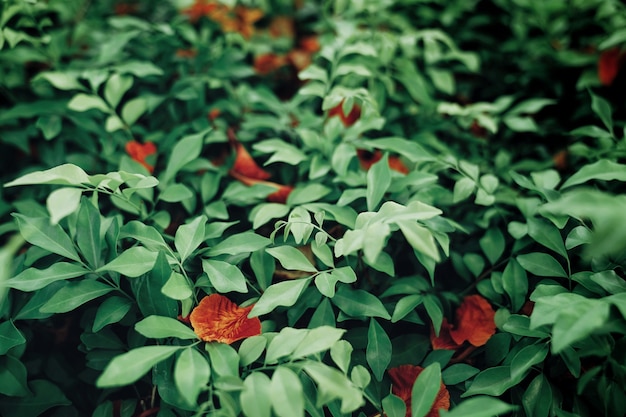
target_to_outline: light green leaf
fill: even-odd
[[[294,206],[318,201],[327,195],[332,191],[330,188],[325,186],[321,184],[313,183],[309,184],[295,187],[293,191],[289,195],[287,199],[287,205]]]
[[[255,361],[260,358],[267,344],[267,339],[261,335],[246,338],[242,341],[238,352],[240,359],[240,363],[243,368],[251,364]]]
[[[38,79],[42,78],[46,80],[56,88],[60,90],[67,90],[65,91],[74,90],[86,90],[78,81],[76,75],[68,72],[44,72],[37,75],[34,79]]]
[[[439,251],[434,239],[432,232],[423,226],[415,222],[409,221],[396,221],[396,223],[400,228],[408,243],[417,251],[424,254],[438,262],[440,259]]]
[[[350,413],[363,405],[364,401],[362,393],[345,374],[336,369],[317,361],[306,361],[303,367],[304,371],[316,382],[318,389],[318,404],[324,404],[336,399],[340,399],[341,403],[340,412],[346,414]]]
[[[161,293],[166,296],[174,300],[185,300],[190,298],[193,294],[193,290],[190,285],[186,277],[180,273],[176,271],[172,271],[170,276],[161,289]]]
[[[174,337],[182,339],[199,339],[192,329],[174,318],[152,315],[140,321],[135,324],[135,330],[144,336],[150,338],[165,338]]]
[[[352,290],[345,286],[341,286],[331,301],[346,314],[349,316],[357,318],[362,317],[380,317],[389,320],[391,317],[380,300],[380,299],[364,290]]]
[[[353,350],[352,345],[348,341],[340,340],[333,344],[330,350],[330,355],[333,361],[344,373],[348,372],[349,367]]]
[[[60,226],[50,224],[49,218],[35,218],[27,217],[23,215],[15,213],[13,215],[17,221],[21,233],[25,240],[34,245],[49,251],[78,262],[82,262],[76,251],[70,238]]]
[[[107,105],[100,97],[83,93],[79,93],[72,98],[68,104],[68,109],[79,112],[83,112],[88,110],[95,109],[102,111],[104,113],[110,113],[111,111]]]
[[[306,335],[291,354],[291,359],[297,359],[329,350],[344,334],[346,330],[327,326],[320,326],[308,331]]]
[[[132,350],[116,357],[108,364],[104,371],[99,377],[96,382],[96,386],[100,388],[104,388],[128,385],[135,382],[150,370],[153,366],[169,357],[177,351],[185,348],[178,346],[144,346]]]
[[[367,207],[369,211],[374,211],[382,199],[391,184],[391,170],[388,161],[388,155],[386,152],[382,158],[371,166],[367,173],[367,184],[366,197]]]
[[[60,185],[79,185],[89,183],[89,176],[82,169],[75,165],[71,164],[65,164],[42,171],[37,171],[30,173],[24,175],[4,185],[6,187],[22,185],[55,184]]]
[[[99,331],[109,324],[116,323],[123,319],[133,305],[133,302],[127,298],[119,296],[113,296],[108,298],[99,306],[93,321],[92,330],[95,333]]]
[[[99,210],[87,198],[83,198],[78,214],[76,228],[76,242],[83,256],[91,267],[96,268],[100,265],[102,239],[100,237],[100,231],[102,222]]]
[[[109,78],[105,85],[104,92],[104,96],[111,108],[116,108],[125,93],[132,87],[133,83],[133,78],[130,76],[124,75],[117,73],[113,73]]]
[[[297,270],[315,273],[317,270],[301,251],[291,246],[278,246],[280,247],[266,248],[266,252],[278,260],[285,269],[290,270]]]
[[[606,159],[602,159],[590,164],[584,165],[564,182],[560,189],[563,190],[572,186],[581,184],[591,180],[597,180],[610,181],[615,180],[623,182],[626,181],[626,164],[622,164]]]
[[[75,212],[78,208],[80,204],[80,201],[83,190],[78,188],[70,187],[64,187],[53,191],[49,194],[46,203],[47,208],[50,215],[50,222],[54,225],[58,224],[61,219]]]
[[[590,93],[592,101],[592,109],[599,117],[609,132],[613,132],[612,108],[609,102],[603,98],[597,95]]]
[[[184,262],[191,253],[202,243],[204,239],[205,225],[207,221],[206,216],[202,215],[197,217],[192,221],[178,227],[175,235],[174,244],[181,258],[181,262]]]
[[[494,265],[502,255],[504,251],[505,247],[505,242],[504,237],[502,233],[499,228],[493,228],[488,229],[483,237],[479,240],[479,244],[483,252],[491,264]]]
[[[296,279],[294,280],[286,281],[271,285],[266,290],[261,296],[257,303],[255,304],[248,317],[255,317],[272,311],[279,306],[284,306],[288,307],[294,305],[310,281],[310,279]]]
[[[390,394],[382,399],[382,405],[385,415],[389,417],[404,417],[406,414],[406,405],[404,401],[400,397]]]
[[[246,417],[271,417],[271,381],[268,376],[261,372],[252,372],[244,381],[244,386],[240,396],[242,410]],[[284,401],[290,401],[286,397]]]
[[[171,151],[166,170],[161,179],[162,183],[167,183],[174,178],[177,173],[188,163],[198,158],[201,152],[205,135],[209,132],[204,131],[193,135],[187,136],[176,142]]]
[[[148,109],[148,104],[145,98],[141,97],[137,97],[128,101],[123,107],[121,112],[121,116],[123,120],[128,126],[132,126]]]
[[[114,271],[129,277],[137,277],[144,274],[149,271],[154,267],[159,252],[152,251],[140,246],[135,246],[125,251],[112,261],[97,269],[96,272],[107,271]]]
[[[210,367],[207,359],[199,351],[192,347],[188,347],[181,352],[174,366],[174,382],[179,393],[188,405],[193,407],[196,405],[198,396],[205,388],[209,382],[210,374]]]
[[[254,252],[266,247],[271,243],[270,239],[257,234],[253,232],[245,232],[233,235],[223,240],[216,245],[210,248],[208,255],[212,257],[224,254],[233,255],[238,255],[244,253]]]
[[[194,194],[190,188],[183,184],[178,183],[174,183],[166,186],[164,190],[159,194],[159,200],[171,203],[180,202],[188,199],[193,198]]]
[[[291,355],[296,348],[308,334],[308,329],[296,329],[289,327],[283,327],[280,332],[271,339],[267,348],[267,352],[265,358],[265,363],[270,364],[277,363],[280,359]]]
[[[557,227],[553,224],[543,220],[535,218],[528,218],[527,220],[529,236],[542,245],[558,253],[567,259],[567,252],[561,235]]]
[[[542,343],[536,344],[529,345],[519,350],[511,362],[510,369],[511,379],[516,380],[520,380],[524,377],[531,367],[544,361],[549,351],[547,343]]]
[[[52,296],[39,310],[43,313],[64,313],[72,310],[94,299],[113,291],[112,287],[106,284],[91,279],[68,283]]]
[[[507,390],[518,382],[511,379],[510,366],[495,366],[481,371],[474,379],[468,390],[461,395],[462,398],[469,396],[480,394],[484,394],[496,397],[502,395]]]
[[[164,250],[171,255],[174,255],[170,248],[165,242],[162,235],[152,226],[148,226],[136,220],[132,220],[123,226],[120,231],[120,238],[125,238],[129,237],[139,241],[147,248],[156,251],[160,251]]]
[[[286,205],[277,203],[266,203],[257,205],[251,214],[253,221],[253,229],[257,229],[271,220],[277,218],[283,217],[289,213],[290,207]]]
[[[419,375],[413,385],[411,393],[411,406],[412,416],[419,417],[424,417],[430,412],[441,386],[441,366],[437,361],[426,367]]]
[[[278,366],[274,372],[269,387],[269,398],[275,413],[279,417],[304,417],[304,399],[303,388],[299,378],[292,370],[284,366]]]
[[[264,165],[268,165],[275,162],[283,162],[295,166],[307,159],[307,155],[295,146],[280,139],[268,139],[257,142],[253,145],[253,149],[264,154],[272,154],[272,156],[266,161]]]
[[[568,275],[558,261],[548,254],[536,252],[534,253],[520,255],[516,258],[519,263],[524,269],[533,274],[539,276],[568,278]]]
[[[368,340],[366,350],[366,358],[368,364],[372,370],[376,380],[381,381],[385,371],[391,361],[392,355],[392,344],[386,332],[374,318],[371,317],[368,332]]]
[[[28,268],[16,276],[4,282],[5,286],[22,291],[29,292],[38,290],[53,282],[82,276],[89,272],[85,268],[78,264],[65,262],[58,262],[45,269],[41,270],[34,268]]]
[[[238,267],[227,262],[208,259],[202,259],[202,268],[207,275],[213,287],[220,293],[226,293],[232,291],[243,293],[247,293],[248,291],[246,280],[244,275]]]
[[[239,356],[232,346],[224,343],[213,342],[205,344],[205,348],[209,355],[212,369],[217,376],[222,376],[239,378]]]
[[[492,417],[504,415],[516,409],[517,407],[506,403],[496,398],[485,396],[478,396],[464,401],[459,404],[450,411],[440,410],[440,417]]]

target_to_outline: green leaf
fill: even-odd
[[[437,336],[443,320],[443,309],[440,301],[435,295],[431,294],[425,294],[423,301],[426,311],[431,320],[434,329],[436,329]]]
[[[81,260],[76,251],[70,238],[60,226],[51,224],[48,218],[39,217],[35,218],[27,217],[23,215],[14,213],[13,215],[17,221],[19,229],[25,240],[34,245],[42,248],[46,250],[81,263]]]
[[[289,195],[287,199],[287,204],[291,206],[295,206],[307,203],[315,202],[320,200],[332,191],[331,189],[321,184],[313,183],[309,184],[295,187],[293,191]]]
[[[307,287],[311,279],[296,279],[294,280],[286,281],[271,285],[266,290],[261,296],[247,317],[256,317],[273,311],[276,307],[281,306],[289,307],[296,303],[296,302],[306,287]]]
[[[322,326],[309,330],[306,335],[291,354],[291,359],[297,359],[329,350],[344,334],[346,330],[327,326]]]
[[[12,320],[8,320],[0,324],[0,355],[4,355],[12,348],[19,345],[23,344],[27,341],[22,334],[15,326]]]
[[[74,263],[62,262],[58,262],[45,269],[41,270],[34,268],[28,268],[16,276],[4,282],[5,286],[22,291],[29,292],[38,290],[53,282],[69,279],[85,275],[88,271],[80,265]]]
[[[48,380],[38,379],[29,381],[29,387],[32,393],[23,397],[10,397],[0,398],[0,415],[8,417],[40,416],[47,410],[56,406],[69,405],[72,403],[57,386]]]
[[[469,396],[480,394],[484,394],[497,397],[501,395],[512,386],[519,382],[511,379],[510,366],[495,366],[481,371],[474,379],[468,390],[460,396],[463,398]]]
[[[316,382],[318,389],[318,404],[324,404],[336,399],[341,399],[341,413],[349,413],[357,409],[364,404],[362,393],[352,382],[348,377],[336,369],[319,362],[313,361],[306,361],[303,367],[304,371]]]
[[[261,335],[249,337],[243,340],[239,348],[238,352],[240,359],[240,363],[243,368],[251,364],[255,361],[260,358],[267,344],[267,340],[264,336]]]
[[[502,255],[504,251],[505,247],[505,242],[504,237],[502,233],[499,228],[493,228],[488,229],[483,237],[479,240],[479,244],[483,252],[491,264],[494,265]]]
[[[239,378],[239,356],[232,346],[224,343],[213,342],[205,344],[205,348],[209,354],[212,370],[219,376],[234,377]]]
[[[272,155],[265,163],[264,165],[268,165],[275,162],[282,162],[296,166],[307,159],[307,155],[295,146],[280,139],[268,139],[257,142],[253,145],[253,149],[265,154],[271,153]]]
[[[384,196],[391,184],[391,170],[388,161],[388,155],[386,152],[382,158],[371,166],[367,173],[367,182],[366,199],[368,211],[374,211]]]
[[[137,277],[150,271],[154,266],[159,253],[154,251],[149,250],[141,246],[135,246],[123,252],[116,258],[110,262],[96,270],[96,272],[107,271],[114,271],[129,277]]]
[[[176,232],[174,242],[176,248],[181,258],[181,262],[184,262],[188,257],[204,240],[205,225],[207,220],[206,216],[200,215],[190,222],[183,225],[179,226]]]
[[[198,337],[193,330],[184,324],[174,318],[151,315],[140,321],[135,324],[135,330],[144,336],[150,338],[165,338],[174,337],[182,339],[198,339]]]
[[[107,105],[100,97],[93,95],[86,94],[82,93],[79,93],[73,97],[68,104],[68,108],[73,111],[82,112],[90,110],[95,109],[99,110],[104,113],[108,113],[112,111],[110,109]]]
[[[27,370],[23,363],[18,359],[10,355],[0,356],[0,394],[13,397],[24,397],[29,395],[30,393],[27,382]],[[0,348],[2,345],[0,342]]]
[[[520,265],[527,271],[538,276],[567,278],[568,275],[559,262],[550,255],[545,253],[536,252],[534,253],[520,255],[516,258]]]
[[[461,177],[455,184],[453,190],[453,202],[457,203],[466,199],[471,196],[475,189],[476,189],[476,185],[475,181],[468,177]]]
[[[202,268],[209,278],[212,286],[220,293],[226,293],[232,291],[243,293],[247,293],[248,291],[246,279],[240,269],[236,266],[223,261],[202,259]]]
[[[590,164],[583,166],[566,180],[561,187],[561,190],[572,186],[581,184],[591,180],[597,180],[610,181],[615,180],[623,182],[626,181],[626,164],[617,163],[607,159],[602,159]]]
[[[528,235],[535,240],[535,241],[567,258],[567,252],[561,235],[557,227],[553,224],[549,222],[535,218],[527,218],[528,230]]]
[[[54,72],[44,72],[37,75],[35,79],[39,79],[42,78],[46,80],[56,88],[60,90],[84,90],[85,88],[78,81],[76,75],[68,72]]]
[[[116,357],[108,364],[104,371],[96,381],[96,387],[103,388],[122,386],[132,384],[148,372],[153,366],[169,357],[177,351],[185,348],[178,346],[144,346],[132,350]]]
[[[63,287],[52,296],[39,310],[43,313],[64,313],[72,310],[94,299],[113,291],[112,287],[106,284],[91,279],[89,280],[84,280],[69,283]]]
[[[304,401],[303,388],[299,378],[292,370],[284,366],[278,366],[274,372],[269,387],[269,398],[275,413],[278,417],[304,417]]]
[[[598,115],[609,132],[613,132],[612,110],[609,102],[601,97],[597,95],[590,93],[592,101],[591,109]]]
[[[180,273],[176,271],[172,271],[171,275],[165,284],[161,287],[161,293],[170,298],[174,300],[185,300],[190,298],[193,294],[193,290],[190,285],[186,277]]]
[[[266,252],[278,260],[285,269],[290,270],[297,270],[315,273],[317,270],[301,251],[291,246],[278,246],[280,247],[266,248]]]
[[[289,327],[284,327],[269,343],[265,359],[265,364],[270,364],[277,363],[282,358],[291,355],[296,348],[308,334],[308,330],[304,329],[296,329]]]
[[[204,131],[197,134],[187,136],[176,142],[171,151],[169,160],[166,166],[166,170],[161,179],[162,183],[167,183],[175,177],[175,176],[185,165],[199,157],[202,150],[203,142],[207,131]]]
[[[441,386],[441,368],[439,362],[434,362],[434,363],[426,367],[418,376],[412,387],[411,396],[411,406],[412,416],[419,417],[424,417],[430,412]]]
[[[131,287],[138,306],[143,316],[155,315],[173,317],[177,316],[179,309],[177,301],[166,296],[162,292],[162,288],[168,281],[173,274],[172,269],[167,260],[164,252],[159,252],[153,269],[147,274],[131,280]]]
[[[438,262],[440,259],[440,254],[433,235],[431,231],[417,223],[412,221],[396,221],[396,223],[399,227],[408,243],[417,251],[429,257]]]
[[[75,212],[79,206],[82,193],[82,189],[71,187],[64,187],[53,191],[49,194],[46,203],[47,208],[50,215],[50,221],[52,225],[58,224],[61,219]]]
[[[116,323],[123,319],[133,305],[132,301],[127,298],[118,296],[113,296],[108,298],[99,306],[93,321],[92,331],[96,333],[109,324]]]
[[[526,415],[534,417],[549,417],[552,406],[553,398],[551,385],[543,373],[535,377],[528,386],[522,397],[522,404],[526,413]]]
[[[380,300],[375,296],[363,290],[352,290],[345,286],[341,286],[335,295],[332,300],[334,304],[350,317],[380,317],[389,320],[391,317]]]
[[[152,226],[148,226],[136,220],[132,220],[123,226],[120,231],[120,238],[132,238],[142,243],[145,247],[154,251],[159,251],[163,250],[169,254],[174,255],[170,248],[165,242],[162,235]]]
[[[271,417],[271,381],[268,376],[261,372],[253,372],[248,375],[244,381],[244,386],[240,396],[242,411],[246,417]]]
[[[330,351],[330,355],[333,361],[344,373],[348,372],[349,367],[353,350],[352,345],[347,341],[343,340],[339,340],[331,347]],[[328,301],[325,302],[328,303]]]
[[[148,101],[143,97],[137,97],[132,99],[125,103],[123,107],[121,112],[121,116],[123,120],[128,126],[132,126],[148,109],[149,105]]]
[[[237,234],[228,237],[209,249],[208,255],[212,257],[224,254],[233,255],[238,255],[244,253],[254,252],[266,247],[271,243],[270,239],[257,234],[253,232],[245,232]]]
[[[514,259],[510,259],[502,274],[502,285],[511,302],[511,310],[515,312],[522,308],[526,300],[529,284],[527,275],[525,269]]]
[[[209,382],[210,374],[210,367],[207,359],[193,347],[189,347],[181,352],[176,361],[174,367],[174,382],[179,393],[186,403],[190,406],[195,407],[198,396],[205,388]]]
[[[525,347],[518,351],[511,362],[510,371],[511,379],[516,380],[520,380],[525,376],[527,371],[533,366],[543,362],[547,355],[549,350],[547,343],[541,343],[539,344],[533,344]]]
[[[442,371],[442,379],[445,385],[455,385],[464,382],[468,380],[479,372],[479,369],[467,364],[461,363],[457,363],[447,367],[446,369]]]
[[[368,340],[366,350],[366,356],[367,362],[373,372],[375,378],[379,381],[381,381],[385,371],[391,361],[392,353],[392,344],[386,332],[374,318],[371,317],[368,332]]]
[[[274,203],[265,203],[257,205],[251,214],[253,217],[253,229],[257,229],[271,220],[277,218],[281,218],[289,213],[290,207],[286,205],[282,204]]]
[[[406,414],[406,405],[404,401],[400,397],[390,394],[382,399],[382,405],[385,415],[389,417],[404,417]]]
[[[33,172],[22,176],[4,185],[6,187],[22,185],[52,184],[61,185],[79,185],[89,183],[89,176],[82,169],[75,165],[71,164],[65,164],[46,170]]]
[[[124,75],[117,73],[113,73],[109,78],[105,85],[104,92],[104,96],[111,108],[116,108],[125,93],[132,87],[133,83],[133,77]]]
[[[392,315],[391,322],[394,323],[401,320],[414,310],[417,306],[423,303],[423,296],[420,294],[412,294],[399,299],[395,307]]]
[[[610,315],[610,304],[602,300],[588,299],[585,303],[569,304],[560,311],[552,329],[552,352],[555,354],[560,352],[574,343],[587,337],[607,323]],[[538,301],[544,300],[541,297]]]
[[[100,263],[102,239],[100,237],[100,231],[102,222],[99,210],[85,197],[81,203],[78,213],[76,228],[76,242],[83,256],[89,265],[94,268],[98,267]]]
[[[478,396],[464,401],[459,404],[450,411],[440,410],[440,417],[492,417],[504,415],[516,409],[517,407],[506,403],[496,398],[485,396]]]
[[[592,240],[592,233],[587,227],[583,226],[577,226],[572,229],[569,233],[566,239],[565,245],[568,250],[584,244],[589,244]]]
[[[172,203],[181,202],[193,198],[194,194],[192,190],[184,184],[178,183],[173,183],[167,185],[163,191],[159,195],[159,200],[166,202]]]

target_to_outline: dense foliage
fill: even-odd
[[[3,417],[56,416],[198,416],[293,417],[304,416],[591,417],[626,415],[626,197],[626,100],[626,6],[619,0],[221,0],[119,1],[105,0],[1,0],[0,5],[0,413]]]

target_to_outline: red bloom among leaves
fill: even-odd
[[[231,170],[230,175],[241,182],[246,185],[251,186],[258,184],[274,187],[277,190],[267,196],[267,200],[271,202],[282,203],[286,203],[287,198],[293,189],[293,187],[272,182],[252,178],[242,175],[236,171]]]
[[[361,168],[367,171],[371,168],[371,166],[382,158],[382,153],[379,149],[373,152],[365,151],[367,150],[357,149],[357,154]],[[391,156],[388,158],[388,162],[391,169],[406,175],[409,171],[409,170],[400,159],[396,156]]]
[[[260,75],[266,75],[273,72],[287,64],[287,59],[283,56],[272,53],[267,53],[265,54],[259,55],[254,58],[254,64],[253,64],[255,72]]]
[[[235,154],[235,161],[230,171],[231,175],[235,174],[252,179],[259,180],[265,180],[270,177],[270,173],[260,168],[244,146],[239,142],[233,143]]]
[[[128,155],[134,160],[142,164],[151,174],[154,170],[154,166],[146,162],[146,158],[157,153],[157,149],[153,142],[147,142],[143,144],[136,141],[131,141],[126,143],[125,148]]]
[[[359,105],[355,104],[353,105],[352,109],[348,115],[345,115],[343,108],[343,99],[338,105],[329,110],[328,117],[339,116],[343,124],[348,127],[354,124],[359,118],[361,114],[361,109]]]
[[[626,55],[618,48],[612,48],[601,53],[598,63],[598,74],[601,84],[608,86],[612,84],[618,73]]]
[[[495,332],[496,328],[494,320],[495,312],[487,300],[479,295],[470,295],[465,298],[457,310],[455,323],[450,325],[444,317],[438,337],[432,328],[430,338],[433,349],[456,349],[462,345],[465,341],[476,347],[484,345]]]
[[[392,382],[392,393],[402,399],[406,405],[406,417],[411,417],[412,413],[411,411],[412,389],[417,378],[423,370],[421,366],[407,365],[403,365],[389,370],[389,374]],[[439,409],[449,410],[450,405],[450,395],[445,385],[441,383],[440,389],[430,410],[426,417],[439,417]]]
[[[247,317],[253,306],[249,306],[244,308],[239,307],[225,296],[218,294],[211,294],[201,300],[199,304],[194,308],[189,317],[195,333],[203,340],[209,342],[215,341],[230,344],[238,340],[261,334],[261,325],[260,321],[257,317],[251,318]]]

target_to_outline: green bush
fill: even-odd
[[[626,74],[626,6],[615,0],[380,0],[226,0],[220,1],[4,0],[0,4],[0,240],[0,414],[5,417],[52,416],[276,416],[581,417],[626,415],[626,236],[624,184],[626,180]]]

